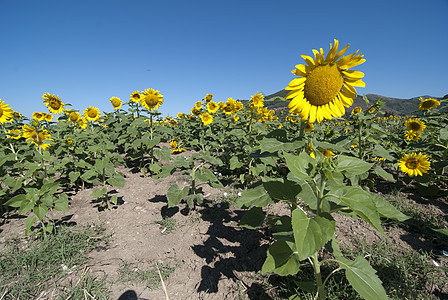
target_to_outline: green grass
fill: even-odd
[[[157,269],[154,263],[150,263],[151,267],[145,267],[143,262],[141,261],[135,263],[131,263],[127,261],[123,261],[118,270],[118,277],[116,281],[124,284],[125,285],[144,285],[150,289],[154,289],[158,287],[160,283],[160,277]],[[158,264],[158,267],[164,281],[176,270],[177,265],[167,264]]]
[[[5,295],[6,299],[33,299],[42,294],[51,294],[54,299],[62,294],[73,295],[70,299],[84,299],[84,296],[78,298],[77,295],[86,291],[94,294],[98,293],[103,300],[107,293],[104,287],[104,281],[94,279],[88,276],[83,276],[73,288],[64,288],[64,278],[68,277],[70,271],[80,270],[82,265],[86,264],[88,260],[87,254],[101,242],[107,242],[108,238],[105,234],[103,228],[96,226],[85,226],[83,227],[60,227],[55,234],[33,239],[29,237],[17,238],[7,242],[7,249],[0,253],[0,296]]]
[[[172,232],[181,225],[172,217],[163,217],[163,219],[155,222],[155,223],[160,225],[160,228],[163,234],[168,234]]]

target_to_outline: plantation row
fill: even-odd
[[[32,232],[37,221],[42,225],[44,235],[54,232],[55,221],[46,217],[48,210],[69,210],[69,198],[65,191],[94,187],[92,198],[101,199],[105,209],[117,203],[117,197],[109,194],[112,187],[124,186],[124,176],[116,170],[119,165],[137,170],[145,176],[160,178],[178,172],[189,177],[189,186],[182,188],[172,185],[167,192],[168,206],[173,207],[184,201],[193,209],[204,201],[201,185],[216,187],[230,184],[245,189],[235,205],[248,210],[239,225],[257,229],[268,219],[275,241],[269,248],[262,272],[283,275],[296,275],[305,259],[310,261],[315,273],[315,295],[324,300],[326,279],[321,277],[320,266],[329,261],[337,263],[355,290],[365,299],[385,299],[386,293],[374,270],[362,255],[351,261],[342,255],[335,234],[335,221],[331,214],[338,212],[363,219],[383,234],[380,217],[403,221],[408,218],[384,199],[370,192],[380,181],[399,182],[416,181],[420,191],[437,195],[439,187],[447,184],[446,167],[448,163],[448,119],[446,113],[438,110],[440,103],[437,99],[422,99],[414,117],[383,117],[381,100],[371,104],[364,96],[368,109],[364,111],[358,107],[352,108],[355,86],[364,86],[361,72],[348,70],[364,61],[361,54],[344,55],[347,47],[338,52],[338,43],[336,39],[326,58],[322,49],[313,51],[314,57],[302,56],[308,65],[297,65],[293,73],[298,76],[288,85],[289,113],[266,109],[262,93],[255,94],[247,104],[229,98],[226,102],[215,102],[211,93],[195,103],[189,115],[180,113],[174,118],[162,117],[157,109],[164,103],[163,95],[153,89],[133,92],[126,103],[117,97],[111,97],[112,112],[101,112],[94,105],[82,110],[70,109],[59,97],[48,93],[41,96],[50,113],[34,112],[31,121],[12,110],[6,102],[0,101],[1,142],[0,168],[0,206],[2,210],[17,208],[19,214],[26,214],[26,233]],[[282,200],[290,207],[290,215],[281,217],[266,215],[262,207]],[[318,254],[323,247],[333,256],[323,260]],[[188,150],[194,151],[188,160],[179,153]]]

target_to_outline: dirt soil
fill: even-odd
[[[157,180],[134,173],[127,169],[120,169],[125,175],[126,184],[124,188],[113,189],[121,204],[109,210],[99,211],[98,206],[90,195],[93,189],[87,189],[71,194],[70,210],[66,212],[52,212],[52,217],[58,218],[63,217],[68,221],[78,225],[95,224],[103,224],[108,232],[113,234],[111,244],[100,246],[90,254],[91,259],[88,265],[88,271],[100,277],[107,275],[108,280],[117,278],[120,265],[125,261],[130,263],[143,262],[142,268],[167,265],[177,265],[175,272],[165,281],[166,289],[171,300],[178,299],[273,299],[262,287],[263,280],[260,275],[261,267],[266,257],[266,251],[272,240],[265,230],[254,230],[238,227],[237,223],[245,211],[219,204],[225,198],[224,191],[230,195],[231,190],[204,188],[208,203],[195,211],[186,212],[185,206],[168,209],[166,195],[168,188],[176,182],[181,188],[187,184],[182,177],[176,174]],[[385,238],[362,220],[356,220],[335,214],[338,239],[348,246],[355,237],[365,237],[369,242]],[[424,250],[441,252],[440,245],[411,234],[400,227],[389,226],[385,233],[392,242],[409,251]],[[162,286],[152,290],[143,285],[125,285],[121,283],[114,283],[109,286],[111,290],[111,299],[166,299]],[[0,227],[0,246],[6,239],[23,234],[25,228],[24,218],[7,217]],[[424,199],[411,200],[425,209],[446,216],[446,207],[439,207]],[[165,216],[173,217],[179,226],[169,233],[157,223]],[[288,209],[278,203],[267,208],[270,213],[279,215],[288,213]],[[84,268],[71,275],[79,277]]]

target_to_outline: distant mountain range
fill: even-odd
[[[408,99],[404,99],[388,97],[375,94],[366,94],[365,96],[369,99],[370,105],[374,104],[376,100],[380,100],[385,103],[382,109],[384,112],[395,115],[410,115],[418,111],[418,107],[420,102],[420,97],[424,98],[422,99],[433,98],[439,100],[444,99],[448,99],[448,94],[443,97],[435,97],[426,95],[412,98]],[[287,111],[287,105],[290,101],[266,101],[267,100],[273,100],[278,97],[285,98],[289,91],[283,90],[278,91],[278,92],[265,96],[265,101],[265,106],[271,109],[275,109],[276,111],[283,110]],[[363,96],[358,95],[354,100],[354,103],[351,108],[345,110],[349,113],[355,107],[360,106],[364,111],[367,107],[366,103],[363,99]],[[444,111],[448,109],[448,104],[443,102],[439,108]]]

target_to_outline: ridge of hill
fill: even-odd
[[[420,102],[421,97],[424,99],[431,98],[439,100],[448,98],[448,94],[443,97],[435,97],[426,95],[405,99],[389,97],[384,96],[375,94],[366,94],[366,96],[369,101],[371,106],[375,101],[380,100],[384,102],[383,111],[389,114],[398,115],[409,115],[414,113],[418,110],[418,106]],[[285,98],[289,91],[285,90],[281,90],[277,92],[266,96],[265,97],[265,106],[270,109],[279,110],[287,110],[287,105],[290,101],[275,101],[275,97],[281,100]],[[354,100],[354,102],[352,106],[345,111],[349,112],[353,108],[358,106],[365,110],[367,107],[367,105],[363,99],[363,96],[358,95]],[[448,103],[442,103],[441,106],[442,110],[446,110],[448,107]]]

